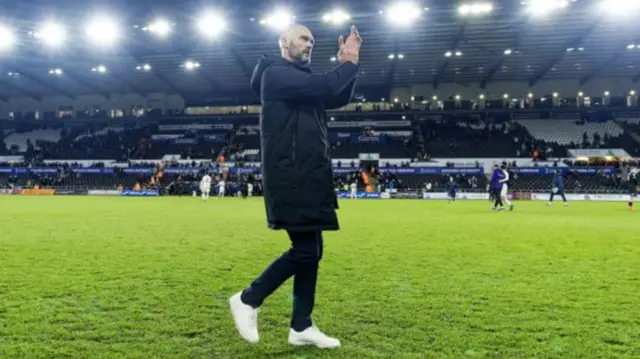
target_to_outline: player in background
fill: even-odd
[[[218,192],[218,198],[223,198],[225,195],[226,185],[225,180],[221,178],[217,185],[216,185]]]
[[[629,175],[628,183],[630,196],[628,204],[628,208],[629,210],[633,210],[633,204],[636,199],[637,199],[638,193],[639,178],[637,177],[639,176],[638,169],[634,169],[636,170],[630,172]]]
[[[491,190],[492,194],[495,199],[494,207],[492,208],[494,211],[498,209],[498,205],[500,206],[499,211],[505,211],[504,205],[502,201],[501,193],[503,186],[503,181],[506,177],[505,173],[498,165],[494,165],[494,168],[490,182]]]
[[[200,185],[201,196],[203,201],[205,201],[209,199],[211,188],[212,180],[211,176],[207,173],[205,173],[205,174],[201,180]]]
[[[507,167],[506,162],[503,162],[502,166],[499,168],[504,172],[505,176],[505,177],[502,181],[503,186],[501,192],[500,191],[501,200],[509,206],[509,211],[513,211],[514,207],[508,197],[508,191],[510,180],[511,182],[510,174]]]
[[[355,181],[351,183],[350,188],[350,199],[357,199],[357,185]]]
[[[555,195],[559,195],[562,197],[565,208],[568,204],[565,194],[564,185],[564,179],[560,170],[556,170],[553,176],[552,185],[552,190],[549,201],[547,205],[551,206]]]
[[[253,184],[250,182],[248,182],[247,185],[247,189],[248,197],[252,197],[253,191]]]
[[[455,202],[456,198],[457,188],[458,190],[458,185],[455,181],[453,177],[449,177],[449,181],[446,186],[447,188],[447,193],[449,198],[448,202],[449,204],[453,202]]]

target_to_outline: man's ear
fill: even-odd
[[[289,47],[289,43],[286,37],[287,36],[281,35],[279,39],[279,45],[281,48],[285,48],[285,49]]]

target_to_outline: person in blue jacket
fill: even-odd
[[[293,277],[293,310],[288,341],[291,345],[314,345],[321,348],[340,347],[340,341],[323,334],[313,323],[311,317],[314,306],[318,268],[323,252],[322,231],[339,230],[336,212],[338,206],[333,181],[325,110],[336,109],[347,105],[351,99],[359,72],[359,54],[361,39],[355,26],[351,27],[350,35],[346,39],[339,37],[338,66],[328,73],[314,74],[308,66],[315,41],[310,29],[294,24],[284,32],[279,41],[281,56],[263,56],[255,68],[251,82],[252,89],[261,97],[260,124],[264,198],[268,227],[277,230],[286,230],[291,242],[291,248],[276,260],[244,290],[231,297],[229,301],[236,327],[241,337],[250,343],[258,343],[257,313],[264,300],[289,278]]]
[[[549,201],[547,205],[551,206],[555,195],[560,195],[562,198],[565,206],[569,205],[568,204],[565,194],[564,179],[560,170],[556,170],[553,175],[551,192]]]
[[[446,185],[448,195],[449,199],[449,203],[455,202],[458,186],[453,177],[449,177],[449,180]]]
[[[506,179],[506,175],[504,170],[499,167],[498,165],[494,165],[493,170],[492,176],[490,182],[490,189],[492,193],[492,196],[495,200],[493,210],[497,210],[499,205],[500,212],[505,210],[501,195],[503,187],[503,183]]]

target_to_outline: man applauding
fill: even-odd
[[[323,250],[322,231],[339,229],[336,211],[338,206],[333,184],[328,142],[325,110],[339,108],[348,104],[353,92],[359,69],[358,64],[361,39],[355,26],[351,26],[351,32],[347,39],[339,38],[338,67],[327,73],[314,75],[308,67],[315,41],[310,29],[294,24],[282,34],[279,41],[281,57],[262,56],[254,71],[251,83],[253,90],[260,94],[262,107],[260,121],[264,196],[268,226],[274,230],[285,229],[291,241],[291,248],[271,264],[249,287],[230,298],[230,306],[238,333],[249,343],[259,342],[257,320],[258,309],[266,298],[293,275],[293,311],[288,342],[293,345],[314,345],[320,348],[340,347],[340,341],[323,334],[313,324],[311,316],[314,307],[317,273]]]

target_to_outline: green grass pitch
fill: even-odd
[[[341,232],[325,234],[325,255],[321,265],[315,321],[322,330],[343,340],[343,348],[333,351],[289,347],[286,342],[292,298],[290,281],[267,300],[259,316],[261,342],[254,346],[243,343],[235,331],[226,299],[246,285],[289,245],[285,233],[267,230],[262,199],[212,199],[206,204],[195,198],[0,197],[0,359],[114,358],[168,359],[173,358],[455,358],[640,358],[640,213],[627,211],[625,203],[571,203],[568,209],[557,203],[550,209],[542,202],[517,202],[514,213],[492,213],[488,201],[466,201],[450,205],[443,201],[399,200],[341,201]]]

